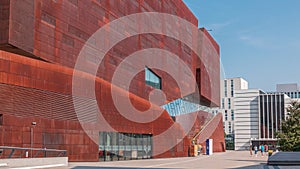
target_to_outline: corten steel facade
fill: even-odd
[[[198,48],[201,58],[197,56],[193,50],[183,43],[168,36],[150,33],[131,36],[116,44],[105,56],[97,71],[96,77],[86,72],[82,72],[82,77],[88,81],[95,81],[96,100],[82,95],[72,95],[72,89],[74,85],[83,91],[87,88],[82,84],[72,84],[73,73],[77,58],[86,41],[100,28],[106,24],[127,15],[145,12],[157,12],[171,14],[187,20],[197,27],[197,19],[182,1],[165,0],[161,1],[143,0],[119,1],[105,0],[107,1],[91,0],[84,1],[76,0],[22,0],[1,0],[0,5],[0,111],[1,116],[0,129],[0,145],[22,147],[41,147],[66,150],[70,161],[99,161],[99,144],[94,140],[99,140],[99,132],[114,132],[100,125],[93,126],[93,110],[86,109],[87,115],[77,115],[74,106],[74,100],[86,104],[85,99],[96,101],[106,122],[116,131],[120,133],[139,134],[150,136],[156,136],[172,128],[172,134],[164,140],[151,140],[152,151],[151,158],[187,156],[192,137],[205,125],[197,139],[198,142],[204,144],[204,138],[214,138],[214,151],[224,151],[224,136],[222,122],[222,117],[217,116],[213,118],[201,111],[184,115],[196,117],[191,131],[186,135],[181,125],[164,110],[155,121],[145,123],[133,122],[122,116],[114,105],[111,89],[117,90],[121,98],[126,91],[111,84],[114,72],[121,62],[129,55],[142,49],[155,48],[163,49],[177,55],[192,71],[197,81],[201,103],[205,106],[219,106],[219,46],[205,29],[199,29]],[[133,106],[140,111],[146,111],[151,104],[148,100],[149,94],[154,88],[145,83],[145,71],[141,71],[132,79],[129,90],[129,98]],[[161,88],[166,96],[166,103],[181,97],[177,82],[168,74],[161,70],[153,68],[152,71],[161,78]],[[169,145],[171,141],[174,145],[171,149],[162,153],[154,154]],[[84,124],[93,129],[87,132],[79,121],[78,116],[82,117]],[[168,64],[168,60],[163,59],[155,61]],[[195,84],[183,84],[188,88]],[[37,122],[36,126],[32,126],[31,122]],[[151,114],[144,114],[146,119]],[[180,137],[184,138],[178,142]]]

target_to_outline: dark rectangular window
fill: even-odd
[[[274,95],[272,95],[272,113],[271,111],[272,115],[272,124],[273,126],[272,131],[273,129],[272,133],[273,131],[272,136],[273,139],[275,135],[275,132],[277,132],[277,127],[276,120],[277,122],[276,115],[276,96]]]
[[[285,121],[285,110],[284,99],[284,95],[281,95],[281,104],[280,102],[281,106],[280,112],[281,114],[281,123],[284,119]]]
[[[201,70],[202,69],[198,68],[196,70],[196,82],[198,86],[195,87],[198,87],[200,93],[201,85],[200,87],[201,83]]]
[[[262,96],[260,96],[260,137],[263,138],[264,138],[264,120],[263,122],[264,118],[264,97]]]
[[[272,109],[272,104],[271,95],[268,95],[268,132],[269,130],[268,135],[269,133],[268,138],[272,138],[272,132],[273,134],[272,125],[272,111],[271,113]]]
[[[222,109],[226,108],[225,107],[225,102],[224,104],[225,101],[223,97],[222,99]]]
[[[231,97],[234,97],[234,82],[235,81],[231,80]]]
[[[224,96],[227,97],[227,80],[224,80]]]
[[[3,114],[0,114],[0,125],[3,125]]]
[[[262,96],[264,97],[264,126],[263,124],[264,130],[264,138],[267,138],[268,136],[268,120],[267,122],[268,118],[268,114],[267,116],[268,108],[267,96],[266,95]]]
[[[145,70],[145,80],[146,84],[158,89],[161,89],[161,78],[153,72],[153,71],[146,67]]]
[[[277,121],[276,119],[277,125],[277,129],[280,130],[281,122],[281,109],[280,105],[281,107],[280,102],[280,95],[276,95],[276,100],[277,104],[276,102],[277,109],[276,107]]]

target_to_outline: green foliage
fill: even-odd
[[[277,133],[276,135],[279,140],[279,144],[281,148],[282,151],[300,151],[300,103],[294,102],[292,102],[290,107],[287,109],[288,113],[287,119],[282,123],[282,131]]]

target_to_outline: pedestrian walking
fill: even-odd
[[[257,157],[258,148],[255,144],[254,148],[255,156]]]
[[[264,155],[264,145],[262,143],[260,147],[261,154],[262,158]]]
[[[252,145],[249,146],[250,156],[252,156]]]
[[[265,155],[268,156],[268,150],[269,148],[267,144],[264,145]]]

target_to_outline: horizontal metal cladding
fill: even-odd
[[[5,106],[1,109],[7,109],[7,112],[16,113],[20,116],[32,115],[37,116],[41,114],[46,117],[53,118],[71,119],[74,120],[78,117],[85,122],[92,122],[96,119],[97,107],[89,106],[99,104],[101,111],[107,119],[109,121],[118,129],[124,129],[119,121],[124,121],[124,125],[129,123],[132,127],[135,125],[141,126],[133,128],[141,128],[142,124],[131,123],[120,115],[114,105],[111,94],[112,84],[100,78],[96,78],[96,91],[88,91],[89,95],[93,92],[99,93],[96,98],[91,98],[87,96],[77,95],[72,97],[70,80],[72,77],[72,73],[68,68],[38,61],[29,58],[25,58],[18,55],[6,52],[0,51],[0,83],[5,90],[5,94],[1,95]],[[147,110],[149,107],[149,101],[133,94],[130,94],[133,106],[141,110]],[[166,125],[159,126],[159,133],[168,128],[167,124],[171,125],[173,122],[167,112],[164,112],[155,123],[161,123]],[[79,103],[77,114],[79,112],[84,112],[77,115],[73,107],[73,101]],[[76,84],[77,89],[86,92],[86,87],[82,84]],[[83,77],[88,81],[95,78],[86,73],[83,73]],[[125,90],[115,87],[120,92],[120,96],[126,94]],[[54,87],[49,86],[54,83]],[[148,126],[149,130],[152,127]]]
[[[77,117],[74,111],[72,97],[67,95],[63,95],[58,93],[51,92],[43,90],[39,90],[30,88],[26,88],[17,86],[4,84],[0,84],[1,96],[0,101],[3,106],[0,106],[0,111],[8,114],[17,116],[22,117],[26,117],[31,116],[36,117],[53,119],[62,120],[77,120]]]

